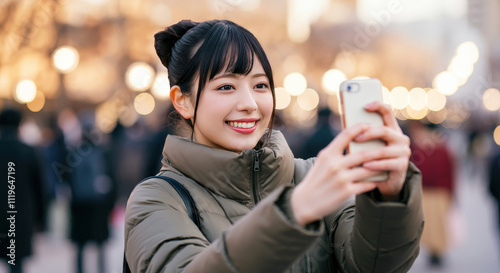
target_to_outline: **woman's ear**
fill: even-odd
[[[170,97],[174,107],[179,113],[183,118],[191,120],[194,116],[194,108],[191,101],[190,97],[187,96],[182,93],[180,87],[176,85],[175,85],[171,87],[170,93]]]

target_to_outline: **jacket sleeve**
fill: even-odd
[[[419,252],[419,245],[424,223],[422,210],[421,175],[417,168],[410,163],[400,202],[386,202],[378,201],[375,192],[371,192],[356,196],[355,202],[347,202],[343,208],[336,214],[329,215],[326,220],[327,224],[331,231],[330,238],[339,268],[343,272],[408,272]]]
[[[188,216],[182,200],[169,185],[146,181],[139,185],[130,196],[127,206],[125,233],[125,250],[128,263],[133,273],[140,272],[181,272],[185,273],[198,272],[216,273],[235,272],[282,272],[306,251],[323,232],[324,224],[313,230],[302,228],[288,219],[276,203],[284,191],[283,187],[276,190],[264,199],[248,214],[238,221],[219,238],[210,244]]]

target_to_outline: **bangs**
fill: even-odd
[[[248,75],[252,69],[256,52],[258,46],[255,37],[250,33],[239,28],[235,25],[221,24],[214,26],[208,35],[206,40],[199,51],[206,51],[201,54],[207,58],[202,58],[200,64],[200,75],[205,75],[205,80],[210,81],[217,75],[223,72],[244,75]]]

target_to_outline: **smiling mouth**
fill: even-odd
[[[226,121],[226,123],[232,127],[238,128],[245,129],[253,128],[255,126],[256,122],[257,121],[247,122],[240,122]]]

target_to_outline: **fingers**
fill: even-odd
[[[355,137],[369,129],[369,125],[365,124],[357,124],[341,131],[333,141],[326,147],[321,151],[318,157],[322,154],[342,154],[348,145]]]
[[[378,112],[381,114],[384,124],[389,127],[400,132],[402,131],[398,124],[396,119],[390,107],[387,105],[380,102],[376,101],[365,106],[365,110],[371,112]]]
[[[353,193],[351,194],[357,195],[373,190],[378,186],[377,182],[363,181],[365,182],[358,182],[350,184],[351,189],[349,190]]]
[[[376,127],[372,127],[356,137],[354,140],[358,142],[362,142],[375,139],[381,139],[387,142],[388,144],[397,143],[407,146],[411,145],[410,144],[410,138],[402,133],[401,130],[395,130],[391,128],[383,126]]]
[[[366,168],[360,167],[356,167],[342,172],[337,175],[336,183],[330,184],[330,186],[335,187],[331,189],[336,192],[343,192],[344,198],[348,198],[350,196],[359,194],[368,191],[372,190],[378,186],[377,182],[369,181],[364,181],[368,178],[375,175],[380,174],[380,171],[374,171]],[[325,190],[329,190],[326,187]],[[364,182],[357,182],[362,181]]]
[[[394,145],[390,145],[392,146],[387,146],[382,148],[364,151],[359,152],[351,154],[345,156],[342,163],[348,168],[359,166],[364,163],[377,160],[394,158],[398,158],[402,157],[409,158],[411,151],[408,146]]]
[[[387,171],[402,171],[406,172],[406,170],[408,167],[408,161],[403,158],[392,158],[390,159],[386,159],[374,161],[365,162],[363,165],[364,168],[375,171],[379,170],[382,171],[386,170]]]

